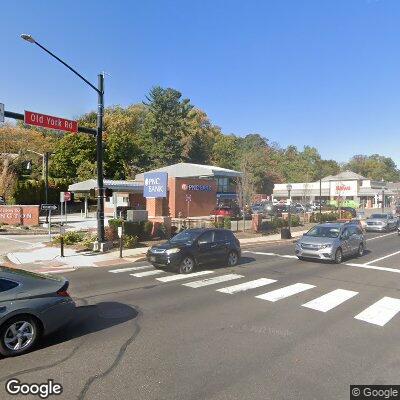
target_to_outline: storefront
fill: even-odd
[[[233,201],[237,199],[235,180],[242,175],[236,171],[213,166],[185,163],[180,163],[153,170],[137,175],[133,181],[104,180],[104,186],[112,191],[112,196],[105,198],[105,215],[110,216],[118,216],[120,211],[132,209],[147,209],[149,217],[156,216],[168,216],[173,218],[200,217],[210,216],[211,211],[219,204]],[[165,192],[162,197],[156,199],[151,193],[145,194],[146,188],[145,175],[160,173],[165,174]],[[91,179],[86,181],[76,183],[69,186],[69,190],[84,197],[86,211],[90,191],[96,189],[96,180]]]
[[[324,177],[321,181],[302,183],[291,183],[291,191],[290,196],[292,202],[311,203],[319,200],[320,196],[322,200],[330,202],[334,204],[339,201],[340,203],[347,202],[365,208],[376,208],[381,207],[381,201],[383,196],[386,206],[392,200],[394,193],[385,181],[376,181],[368,179],[351,171],[345,171],[337,175]],[[288,194],[287,183],[282,184],[274,184],[273,198],[277,200],[288,200]]]

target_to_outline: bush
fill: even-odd
[[[137,246],[138,242],[138,237],[134,235],[125,235],[123,238],[123,244],[124,248],[133,248]]]
[[[152,231],[153,227],[153,223],[151,221],[147,221],[144,223],[143,230],[143,234],[144,238],[150,238],[151,236]]]
[[[83,240],[84,236],[84,232],[77,232],[71,231],[73,232],[67,232],[66,234],[57,236],[53,241],[55,243],[60,243],[61,241],[61,237],[65,238],[64,239],[64,244],[67,245],[73,245],[79,243]]]
[[[92,249],[93,247],[93,242],[97,241],[97,234],[88,232],[88,233],[85,234],[82,241],[82,245],[87,249]]]
[[[223,219],[223,228],[226,229],[231,229],[231,219],[228,217],[227,217]]]
[[[122,224],[123,220],[121,219],[109,219],[108,222],[109,227],[111,227],[115,229],[116,231],[118,227],[122,226]]]
[[[316,223],[325,222],[335,221],[337,220],[339,216],[337,212],[331,212],[327,213],[323,213],[321,214],[317,213],[313,213],[310,218],[310,222],[318,222]]]
[[[213,221],[212,222],[213,227],[218,228],[224,228],[224,221],[220,219],[217,219]]]
[[[113,226],[109,226],[105,227],[105,240],[109,242],[113,242],[114,241],[118,238],[118,234],[117,230],[118,229]]]

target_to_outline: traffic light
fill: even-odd
[[[112,197],[113,194],[113,190],[109,188],[104,188],[103,191],[103,196],[106,197]],[[90,195],[90,197],[95,197],[96,199],[99,195],[99,189],[97,188],[93,189],[90,189],[89,193]]]

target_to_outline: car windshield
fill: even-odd
[[[385,214],[372,214],[370,218],[373,219],[386,219],[387,217],[387,215]]]
[[[339,234],[340,230],[338,227],[320,226],[316,226],[306,233],[306,236],[317,237],[337,238]]]
[[[183,243],[192,242],[198,237],[201,232],[197,231],[190,230],[186,230],[177,234],[177,235],[170,239],[170,243]]]

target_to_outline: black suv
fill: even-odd
[[[233,266],[237,265],[241,255],[240,243],[230,230],[220,229],[205,229],[188,229],[181,232],[165,243],[153,246],[147,251],[147,259],[154,267],[174,269],[181,273],[190,273],[194,271],[195,267],[200,265],[224,263],[229,266]]]

